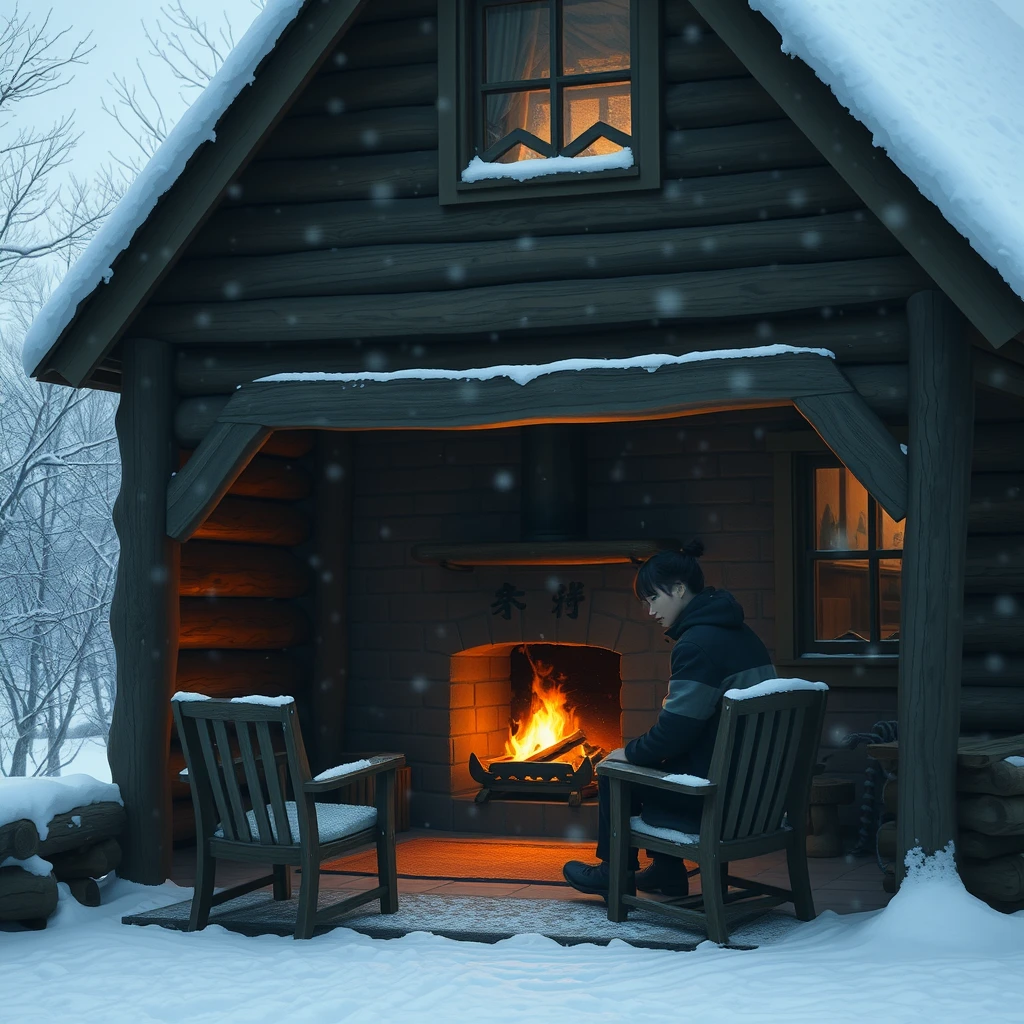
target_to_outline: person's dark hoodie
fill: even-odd
[[[715,741],[722,695],[731,688],[742,689],[776,676],[769,654],[763,643],[744,621],[743,609],[729,592],[708,587],[695,595],[665,634],[676,642],[672,650],[669,689],[656,723],[648,732],[627,744],[624,754],[630,763],[671,772],[706,777]]]

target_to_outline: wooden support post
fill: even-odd
[[[957,835],[955,800],[957,742],[959,734],[965,555],[970,482],[974,400],[971,355],[962,315],[942,292],[931,291],[915,294],[908,302],[909,344],[909,489],[903,560],[898,708],[900,757],[898,780],[898,877],[902,874],[907,851],[919,845],[927,855],[942,848]]]
[[[347,432],[322,432],[316,452],[315,547],[317,561],[315,568],[315,629],[314,682],[311,701],[315,731],[312,744],[315,772],[338,764],[344,751],[344,724],[349,656],[348,591],[352,504],[352,437]]]
[[[145,884],[160,884],[169,875],[171,848],[170,792],[167,765],[171,719],[169,700],[174,682],[179,632],[178,589],[180,546],[166,535],[166,498],[168,483],[177,464],[173,433],[174,396],[172,351],[168,344],[147,339],[131,339],[123,345],[121,398],[116,420],[123,477],[113,516],[121,548],[110,621],[117,662],[117,690],[109,736],[108,756],[114,782],[119,785],[127,814],[120,876]]]

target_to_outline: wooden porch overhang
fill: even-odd
[[[794,405],[833,451],[897,522],[905,517],[907,498],[906,458],[900,446],[829,356],[813,350],[706,359],[663,365],[652,371],[642,367],[618,368],[552,369],[522,385],[505,376],[482,380],[463,375],[429,379],[398,377],[381,380],[340,378],[256,382],[237,389],[185,467],[170,480],[167,498],[167,534],[175,540],[186,541],[206,518],[274,429],[366,430],[371,429],[488,429],[538,423],[602,422],[654,419],[733,409]]]

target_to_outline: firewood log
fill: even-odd
[[[1024,795],[1024,767],[1018,767],[1004,761],[998,761],[979,769],[959,769],[957,776],[957,791],[964,793],[976,793],[1009,796],[1017,796]]]
[[[986,860],[1014,853],[1024,853],[1024,835],[989,836],[979,832],[964,830],[959,833],[957,848],[961,855],[977,860]]]
[[[957,814],[960,827],[969,829],[995,836],[1024,834],[1024,796],[999,796],[985,795],[959,796],[957,803]]]
[[[20,819],[0,827],[0,862],[8,857],[23,860],[37,853],[39,846],[39,837],[34,823],[27,819]]]
[[[574,733],[524,758],[503,757],[491,759],[490,764],[512,761],[529,762],[542,762],[551,761],[586,742],[586,736],[582,730],[576,730]]]
[[[108,838],[97,843],[51,856],[54,874],[59,881],[66,881],[89,878],[99,878],[116,869],[120,862],[122,853],[119,842],[113,838]]]
[[[30,873],[19,867],[0,868],[0,920],[21,921],[45,921],[56,908],[58,900],[57,882],[53,875],[39,876]]]
[[[66,881],[73,896],[79,904],[89,907],[100,907],[101,899],[99,886],[93,878],[88,878],[74,878]]]
[[[959,866],[960,876],[969,892],[980,897],[1007,902],[1016,902],[1024,899],[1024,854],[1013,854],[985,861],[962,860]]]
[[[111,802],[101,802],[73,809],[65,814],[58,815],[51,819],[47,837],[40,842],[39,855],[48,860],[50,855],[66,852],[105,839],[118,836],[124,827],[126,818],[124,808],[119,804]]]

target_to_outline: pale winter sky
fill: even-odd
[[[77,131],[83,134],[70,168],[77,177],[91,178],[108,159],[111,151],[120,156],[131,154],[135,146],[100,107],[105,96],[111,104],[114,93],[108,82],[116,72],[141,85],[141,78],[134,64],[137,57],[150,72],[150,80],[167,114],[179,117],[184,107],[172,77],[149,54],[141,23],[144,18],[152,30],[164,0],[48,0],[21,0],[20,11],[31,15],[36,24],[51,9],[51,28],[73,27],[68,37],[80,38],[91,31],[95,48],[86,65],[75,68],[73,85],[39,99],[32,110],[33,118],[45,124],[74,108]],[[188,11],[203,12],[211,27],[220,27],[220,11],[228,12],[237,42],[258,12],[250,0],[185,0]],[[14,8],[14,0],[0,0],[0,8],[8,11]],[[190,101],[199,93],[189,93]]]

